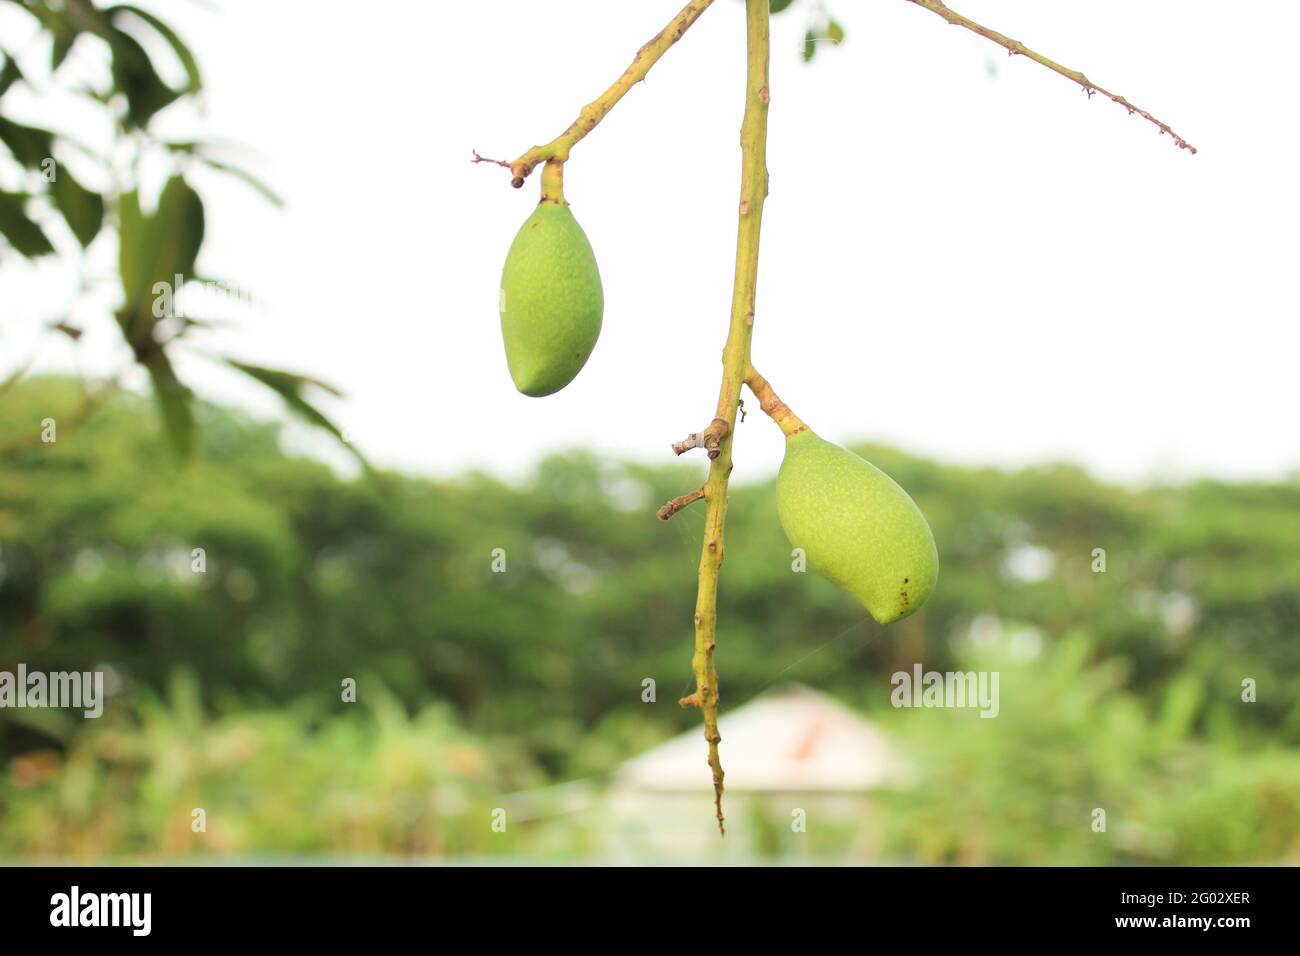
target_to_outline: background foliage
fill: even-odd
[[[43,445],[38,424],[80,404],[76,382],[40,378],[9,390],[0,414],[0,669],[109,667],[117,691],[98,722],[47,710],[0,713],[0,853],[66,854],[297,851],[439,853],[581,852],[591,838],[581,822],[532,826],[497,841],[484,821],[501,793],[605,773],[635,751],[694,724],[674,703],[689,681],[689,626],[702,511],[657,522],[654,508],[696,478],[693,467],[651,468],[576,454],[551,456],[517,486],[477,473],[442,482],[389,473],[354,480],[281,450],[278,426],[200,404],[201,450],[186,468],[171,466],[159,424],[142,399],[122,393]],[[1229,861],[1295,859],[1300,852],[1300,483],[1230,485],[1213,482],[1136,491],[1101,484],[1068,465],[1011,472],[947,467],[877,446],[861,449],[912,491],[932,522],[943,558],[942,585],[924,611],[884,631],[815,574],[793,574],[768,481],[736,488],[719,625],[725,713],[771,685],[795,678],[832,693],[881,722],[922,765],[927,781],[890,803],[885,848],[900,858],[963,862]],[[889,675],[920,660],[928,670],[994,666],[1003,673],[1001,716],[889,708]],[[191,806],[208,808],[217,836],[197,846],[187,826]],[[1113,839],[1096,839],[1083,822],[1093,806],[1109,807]],[[361,703],[340,703],[340,680],[358,678]],[[657,679],[659,703],[640,702],[641,680]],[[1242,678],[1258,681],[1258,703],[1241,702]],[[190,570],[194,547],[206,549],[207,573]],[[507,573],[490,571],[494,548],[505,548]],[[1093,549],[1106,548],[1107,572],[1093,573]]]

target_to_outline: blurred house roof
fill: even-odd
[[[727,792],[819,791],[824,792],[860,792],[883,786],[907,784],[914,771],[880,730],[860,715],[829,697],[802,685],[790,684],[766,694],[734,711],[723,711],[719,721],[720,744]],[[624,791],[685,791],[712,790],[702,730],[694,729],[625,762],[614,774],[613,789]]]

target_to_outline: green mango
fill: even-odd
[[[520,228],[506,258],[500,288],[500,317],[509,371],[519,392],[537,398],[558,392],[573,380],[589,358],[602,326],[603,292],[596,261],[588,239],[566,204],[541,203]]]
[[[809,565],[862,603],[878,623],[889,624],[917,610],[933,590],[939,572],[936,546],[926,519],[907,493],[885,473],[860,457],[806,429],[789,437],[776,485],[779,517],[791,545],[804,550]]]

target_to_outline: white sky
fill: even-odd
[[[1007,464],[1074,458],[1106,477],[1137,480],[1205,473],[1272,477],[1300,468],[1296,223],[1300,221],[1293,60],[1300,4],[1228,4],[1215,0],[953,0],[953,8],[1023,41],[1165,119],[1202,150],[1193,158],[1123,109],[900,0],[828,0],[849,38],[805,67],[798,56],[809,0],[774,20],[769,170],[754,361],[799,415],[832,441],[878,440],[953,462]],[[169,116],[172,131],[237,140],[257,149],[253,166],[289,200],[278,212],[233,180],[194,174],[208,202],[209,235],[200,270],[236,282],[259,300],[234,330],[205,341],[247,360],[314,373],[349,393],[330,408],[378,463],[443,474],[478,465],[517,475],[547,451],[579,445],[649,461],[673,461],[668,445],[713,417],[732,281],[743,82],[743,5],[720,0],[571,156],[565,190],[596,251],[607,295],[603,333],[590,364],[564,393],[542,400],[517,395],[507,374],[497,316],[498,274],[511,238],[536,201],[536,178],[515,192],[504,169],[469,164],[471,149],[505,159],[557,135],[679,9],[683,0],[632,2],[223,0],[216,11],[175,1],[156,4],[196,48],[208,82],[206,117]],[[18,365],[36,340],[31,330],[73,300],[68,274],[50,264],[0,274],[0,369]],[[92,300],[75,312],[89,331],[82,344],[47,342],[39,367],[106,371],[124,360],[109,318]],[[781,435],[755,411],[738,435],[736,478],[759,477],[779,464]],[[279,403],[206,362],[190,358],[181,369],[202,394],[276,412]],[[25,117],[86,134],[68,108]]]

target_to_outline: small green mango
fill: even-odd
[[[902,618],[918,609],[933,590],[939,572],[936,546],[926,519],[907,493],[885,473],[852,452],[826,441],[808,429],[789,437],[776,485],[779,517],[791,545],[804,550],[809,566],[859,600],[879,623],[886,624]]]
[[[587,237],[566,204],[541,203],[527,219],[513,241],[504,266],[500,290],[500,317],[509,371],[518,390],[528,396],[539,397],[556,393],[570,383],[586,363],[600,333],[603,311],[603,292],[596,261]]]

